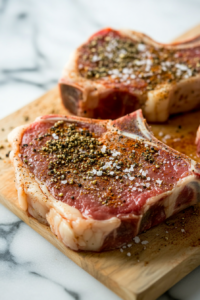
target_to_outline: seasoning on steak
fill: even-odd
[[[11,158],[15,168],[19,202],[20,206],[41,222],[49,224],[52,230],[65,245],[75,250],[86,250],[99,251],[117,248],[128,242],[138,234],[158,224],[167,218],[183,209],[200,201],[200,169],[198,164],[186,156],[172,149],[156,139],[149,130],[142,116],[141,109],[131,114],[114,121],[108,120],[97,120],[74,117],[50,115],[37,118],[34,123],[17,128],[10,134],[9,139],[12,145]]]
[[[60,80],[60,89],[62,100],[66,108],[75,115],[94,118],[109,119],[115,119],[141,108],[147,120],[155,122],[165,122],[171,114],[188,111],[200,106],[200,36],[188,41],[170,44],[161,44],[154,41],[144,34],[128,30],[121,30],[117,31],[109,28],[100,31],[95,34],[84,44],[79,47],[74,53],[67,65]]]
[[[197,132],[196,141],[197,149],[197,153],[200,157],[200,125]]]

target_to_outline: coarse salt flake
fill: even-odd
[[[67,182],[67,180],[65,180],[61,181],[62,184],[66,184]]]
[[[142,241],[141,244],[144,245],[148,244],[150,242],[146,241]]]
[[[111,151],[112,155],[112,156],[116,157],[115,156],[121,155],[121,152],[119,152],[115,150]]]
[[[59,139],[59,137],[54,133],[53,132],[52,137],[55,139]]]
[[[141,51],[145,51],[146,47],[146,45],[139,43],[137,46],[138,50]]]
[[[127,256],[129,256],[130,258],[131,254],[130,251],[129,253],[128,251]]]
[[[102,59],[98,56],[96,55],[95,54],[92,58],[92,62],[96,62]]]
[[[163,181],[159,179],[155,181],[157,182],[155,183],[159,183],[157,184],[161,185]]]
[[[163,140],[166,140],[171,139],[171,135],[168,134],[164,136]]]
[[[106,146],[104,144],[101,150],[102,153],[105,153],[106,151]]]
[[[175,67],[182,71],[187,71],[188,69],[188,67],[186,65],[182,64],[176,64]]]
[[[97,174],[97,170],[95,169],[93,169],[92,172],[93,174]]]
[[[133,238],[133,239],[136,244],[140,243],[140,238],[137,236]]]

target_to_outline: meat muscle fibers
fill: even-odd
[[[59,83],[62,100],[66,108],[75,115],[93,118],[110,119],[115,119],[141,108],[147,121],[156,122],[163,122],[167,120],[169,115],[182,112],[189,111],[200,106],[200,36],[183,42],[168,44],[161,44],[156,42],[144,34],[128,30],[115,30],[108,28],[100,31],[91,36],[87,42],[79,47],[74,53],[68,63],[64,71]]]
[[[108,120],[96,120],[77,117],[68,117],[56,115],[48,115],[37,118],[34,123],[16,128],[9,134],[9,140],[12,145],[12,150],[10,156],[14,166],[20,207],[41,222],[49,224],[52,231],[64,244],[74,250],[84,250],[99,251],[118,248],[133,238],[138,234],[162,222],[167,218],[183,209],[200,201],[200,168],[196,162],[158,141],[149,130],[140,110],[139,110],[114,121]]]

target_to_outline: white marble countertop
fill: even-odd
[[[140,1],[136,0],[92,0],[0,0],[0,119],[41,95],[56,84],[62,69],[72,50],[76,47],[94,32],[103,27],[128,28],[144,32],[159,41],[166,43],[200,22],[200,0],[144,0]],[[97,281],[76,265],[4,207],[0,205],[0,300],[7,300],[13,299],[28,300],[43,299],[76,300],[116,300],[120,298]],[[195,300],[200,299],[200,266],[158,299],[161,300],[177,299],[182,300]]]

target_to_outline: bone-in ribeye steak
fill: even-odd
[[[162,44],[156,42],[144,34],[128,30],[122,30],[104,29],[95,34],[84,44],[79,47],[74,53],[67,65],[60,80],[60,90],[62,99],[65,106],[73,114],[86,117],[106,119],[115,119],[141,108],[147,121],[158,122],[163,122],[167,120],[170,114],[188,111],[200,106],[200,36],[182,43]]]
[[[16,128],[9,134],[9,140],[13,146],[10,156],[15,168],[19,204],[22,208],[39,221],[50,225],[51,229],[65,245],[75,250],[86,250],[99,251],[117,248],[129,241],[138,234],[158,224],[167,218],[183,209],[200,201],[200,169],[198,164],[186,156],[177,152],[156,139],[149,130],[142,116],[142,112],[140,110],[114,121],[108,120],[95,120],[69,116],[49,115],[37,118],[34,123]]]

